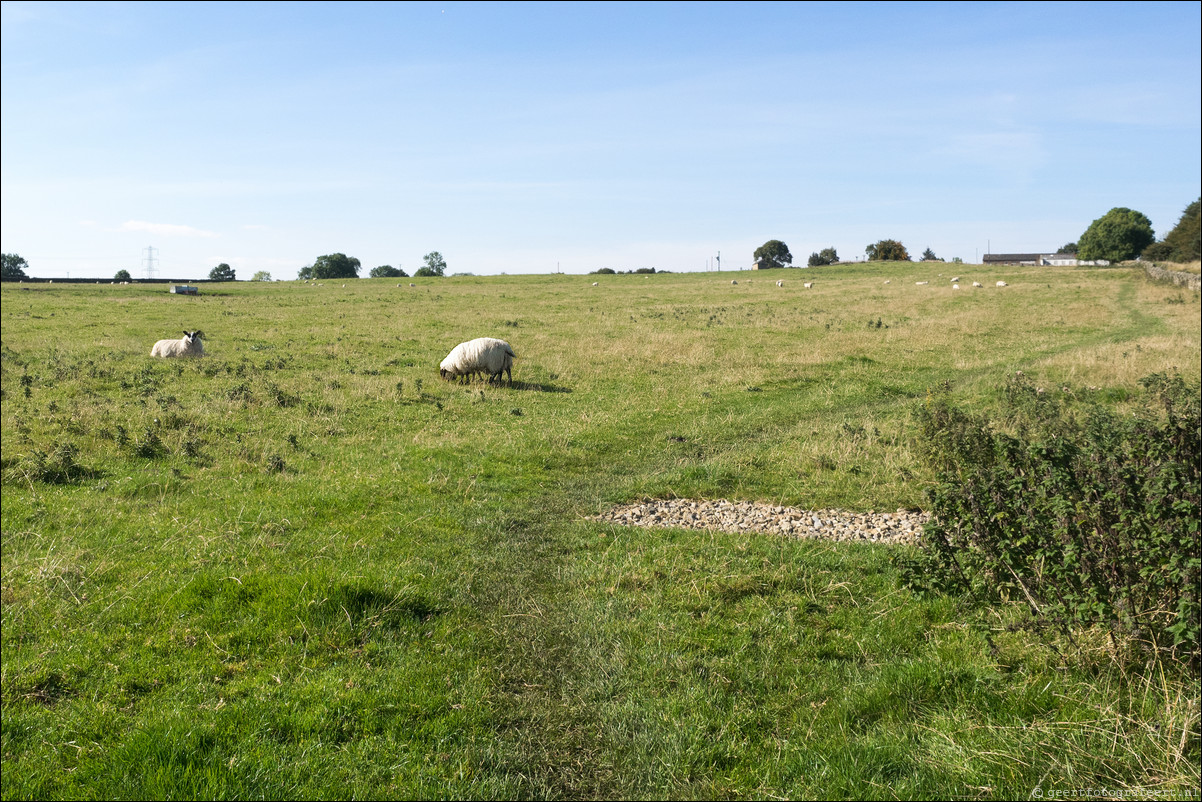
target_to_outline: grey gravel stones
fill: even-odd
[[[922,526],[931,517],[927,513],[900,509],[892,513],[859,513],[833,509],[805,510],[756,502],[747,502],[647,499],[621,507],[592,518],[626,526],[707,529],[736,533],[751,531],[803,539],[821,539],[837,541],[860,541],[895,544],[916,544],[921,536]]]

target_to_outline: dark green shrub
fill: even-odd
[[[1199,667],[1200,388],[1158,373],[1143,380],[1144,404],[1136,413],[1121,414],[1100,404],[1078,401],[1070,389],[1046,394],[1018,373],[1005,388],[1007,415],[998,425],[953,407],[945,391],[933,393],[920,412],[922,441],[936,480],[930,493],[932,521],[925,529],[923,558],[906,568],[911,587],[967,591],[986,601],[1018,600],[1027,605],[1038,623],[1064,627],[1101,625],[1132,636],[1144,646]]]
[[[52,484],[64,484],[95,476],[94,472],[76,462],[79,450],[71,441],[58,444],[50,454],[35,448],[28,453],[20,455],[13,466],[5,472],[4,480],[8,482],[30,482],[34,481]]]
[[[168,450],[158,434],[152,427],[146,427],[141,437],[135,437],[131,443],[131,450],[134,456],[145,459],[156,459],[167,454]]]

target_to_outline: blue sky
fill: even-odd
[[[324,253],[345,252],[369,268],[386,263],[413,272],[431,250],[443,253],[450,273],[585,273],[598,268],[702,271],[720,251],[723,269],[747,268],[757,245],[783,239],[798,265],[826,246],[850,261],[880,238],[900,239],[915,258],[928,246],[940,257],[978,261],[986,252],[1053,251],[1116,205],[1143,211],[1161,238],[1202,191],[1202,3],[602,3],[131,3],[4,3],[0,28],[2,246],[28,259],[32,276],[109,278],[122,267],[141,277],[145,247],[154,246],[159,276],[202,279],[219,262],[229,263],[244,280],[260,269],[286,279]]]

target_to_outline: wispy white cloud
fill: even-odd
[[[941,158],[950,158],[963,163],[993,168],[1001,172],[1029,174],[1046,163],[1047,156],[1040,134],[1029,131],[999,131],[989,132],[955,134],[949,138],[943,146],[936,148],[934,155]]]
[[[200,229],[191,226],[149,222],[136,220],[131,220],[123,223],[119,230],[124,231],[146,231],[160,236],[175,237],[206,238],[217,238],[218,234]]]

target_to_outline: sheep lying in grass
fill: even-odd
[[[447,380],[463,377],[470,377],[480,373],[487,374],[489,382],[500,381],[503,372],[508,374],[509,385],[512,385],[512,363],[516,355],[507,341],[485,337],[461,343],[454,348],[440,364],[440,376]]]
[[[184,331],[184,336],[178,340],[170,340],[166,339],[156,342],[151,351],[151,357],[173,358],[178,357],[200,357],[204,355],[203,343],[201,341],[203,334],[199,331]]]

